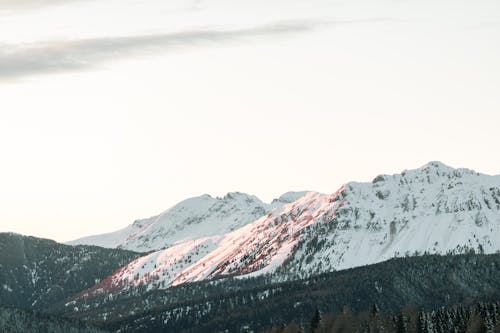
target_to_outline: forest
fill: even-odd
[[[370,310],[355,314],[347,306],[341,313],[322,315],[318,307],[311,318],[309,333],[439,333],[500,333],[500,302],[490,303],[481,303],[471,306],[456,306],[439,309],[435,311],[419,311],[411,307],[404,308],[398,315],[391,316],[380,311],[376,304]],[[265,333],[306,333],[304,326],[296,322],[292,322],[274,327]]]

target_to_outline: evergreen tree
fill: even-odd
[[[315,333],[318,332],[322,318],[321,319],[321,314],[318,307],[316,307],[315,312],[311,320],[311,333]]]
[[[407,333],[407,319],[401,312],[396,319],[396,333]]]
[[[420,311],[418,315],[417,324],[417,333],[428,333],[427,328],[427,317],[425,313],[426,312]]]

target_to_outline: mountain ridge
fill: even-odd
[[[295,201],[281,204],[254,220],[227,232],[192,238],[146,255],[121,268],[102,285],[94,288],[91,292],[105,293],[108,288],[132,288],[139,285],[147,285],[151,288],[168,288],[169,286],[227,275],[252,276],[278,272],[277,279],[293,279],[380,262],[395,257],[418,255],[423,253],[444,254],[455,254],[466,253],[472,249],[480,253],[493,253],[500,250],[500,176],[484,175],[465,168],[455,169],[440,162],[431,162],[417,169],[406,170],[399,174],[377,176],[370,182],[349,182],[332,194],[313,192],[301,193]]]
[[[222,234],[232,231],[249,223],[264,215],[274,208],[292,201],[308,192],[288,192],[268,204],[263,202],[255,196],[239,192],[229,192],[223,197],[213,197],[207,194],[186,199],[171,207],[158,215],[134,221],[131,225],[117,231],[103,234],[84,237],[65,243],[69,245],[95,245],[108,248],[118,248],[141,252],[148,252],[166,248],[185,241],[193,240],[199,237],[208,237]]]

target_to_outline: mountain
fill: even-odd
[[[147,252],[171,247],[177,244],[198,239],[204,237],[222,235],[237,229],[253,221],[266,214],[273,208],[295,200],[305,192],[290,192],[277,199],[271,204],[266,204],[256,197],[242,193],[235,192],[228,194],[222,198],[214,198],[209,195],[204,195],[185,200],[172,207],[159,215],[144,219],[138,220],[125,228],[115,232],[78,239],[67,243],[71,245],[94,245],[109,248],[120,248],[140,252]]]
[[[122,268],[90,291],[106,293],[110,290],[134,288],[141,285],[147,285],[151,288],[165,288],[174,285],[228,275],[251,276],[274,273],[277,280],[305,278],[317,274],[380,262],[395,257],[412,256],[426,253],[439,254],[458,254],[473,251],[480,253],[494,253],[500,250],[500,177],[483,175],[467,169],[454,169],[439,162],[432,162],[418,169],[405,171],[400,174],[378,176],[370,183],[348,183],[332,194],[309,192],[292,202],[281,204],[254,221],[226,233],[227,228],[218,228],[211,225],[217,232],[194,233],[191,239],[141,257]]]
[[[14,306],[22,309],[45,310],[48,306],[74,295],[94,285],[111,274],[117,269],[140,255],[134,252],[112,249],[107,249],[91,246],[74,246],[63,245],[50,240],[23,236],[10,233],[0,233],[0,305]]]
[[[423,253],[440,254],[457,254],[472,251],[480,253],[494,253],[500,251],[500,176],[489,176],[466,169],[454,169],[439,162],[432,162],[418,169],[406,171],[395,175],[379,175],[370,183],[348,183],[330,198],[333,203],[327,214],[335,216],[306,229],[283,270],[303,276],[316,272],[344,269],[379,262],[395,257],[418,255]]]

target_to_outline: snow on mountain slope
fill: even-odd
[[[238,229],[221,236],[205,237],[200,239],[183,242],[165,250],[158,251],[138,259],[121,269],[95,289],[104,290],[112,287],[135,286],[148,284],[152,287],[166,287],[190,281],[196,281],[224,274],[245,274],[259,270],[263,273],[281,265],[299,239],[299,234],[304,228],[320,219],[328,218],[326,211],[330,204],[330,196],[313,192],[307,192],[305,196],[294,202],[282,205],[259,219]]]
[[[131,286],[147,284],[151,288],[162,287],[229,274],[245,276],[277,272],[276,279],[284,279],[302,277],[318,273],[349,268],[383,261],[392,257],[428,253],[461,253],[472,250],[487,253],[492,253],[500,250],[500,176],[483,175],[467,169],[454,169],[437,162],[431,162],[424,167],[390,176],[386,175],[378,176],[370,183],[348,183],[331,195],[310,192],[294,201],[278,207],[255,221],[224,235],[195,239],[149,255],[130,263],[108,279],[98,290],[108,286]]]
[[[467,169],[453,169],[439,162],[432,162],[419,169],[407,171],[397,175],[376,177],[372,183],[350,183],[344,186],[337,199],[339,203],[335,208],[335,218],[325,224],[318,224],[306,232],[288,264],[283,270],[303,276],[332,269],[339,270],[383,261],[396,256],[406,256],[426,253],[445,254],[456,254],[470,251],[492,253],[500,251],[500,176],[483,175]]]
[[[275,208],[281,207],[282,205],[294,202],[308,194],[308,191],[299,191],[297,192],[289,192],[285,193],[278,198],[273,200],[271,204],[272,207]]]
[[[148,218],[143,220],[137,220],[132,224],[120,230],[108,233],[97,235],[84,237],[82,238],[67,242],[66,244],[75,246],[78,245],[93,245],[102,247],[107,248],[118,248],[122,244],[126,243],[127,239],[140,232],[144,227],[152,222]]]
[[[135,221],[132,225],[116,232],[87,237],[67,243],[73,245],[83,244],[88,245],[94,245],[111,248],[119,248],[141,252],[147,252],[167,248],[180,243],[201,238],[225,234],[249,223],[268,213],[271,208],[281,206],[306,192],[288,193],[276,200],[270,205],[262,202],[257,197],[241,193],[229,193],[222,198],[214,198],[208,195],[191,198],[183,201],[159,215],[149,218]]]

